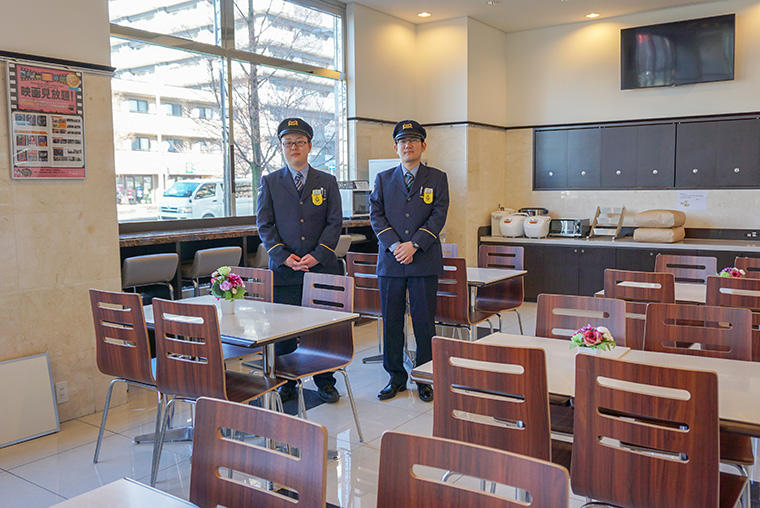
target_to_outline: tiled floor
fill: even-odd
[[[114,408],[110,412],[99,464],[92,464],[92,457],[102,412],[63,423],[59,433],[9,447],[0,450],[0,507],[28,508],[45,507],[123,477],[130,477],[147,483],[150,477],[151,445],[134,445],[131,439],[138,434],[152,432],[155,412],[155,393],[134,388],[129,394],[129,404]],[[377,353],[376,325],[374,321],[357,327],[355,333],[356,350],[355,361],[347,368],[357,404],[365,442],[360,442],[354,424],[342,377],[338,375],[338,388],[342,396],[339,403],[332,405],[323,404],[309,411],[309,419],[328,428],[329,447],[339,450],[339,460],[328,461],[327,498],[330,503],[346,507],[375,507],[377,494],[380,439],[384,430],[395,429],[407,432],[428,435],[432,433],[432,405],[420,401],[411,382],[408,390],[390,401],[377,401],[376,394],[387,383],[387,377],[380,364],[362,364],[361,358]],[[186,499],[189,492],[191,445],[173,443],[164,447],[157,487]],[[526,333],[532,333],[535,327],[535,304],[526,303],[521,311]],[[518,333],[517,320],[511,312],[504,319],[503,331]],[[179,405],[178,419],[187,418],[188,410]],[[573,496],[570,506],[579,507],[583,501]]]

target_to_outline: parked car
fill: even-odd
[[[222,180],[202,179],[194,179],[190,180],[178,180],[168,189],[164,193],[159,202],[159,219],[165,220],[195,218],[201,218],[220,217],[224,216],[224,193]]]

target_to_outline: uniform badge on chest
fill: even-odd
[[[322,188],[318,189],[314,189],[312,192],[312,202],[315,206],[319,206],[323,204],[324,198],[325,190]]]
[[[425,204],[432,204],[433,200],[433,189],[431,188],[426,188],[428,187],[424,188],[424,189],[422,197]]]

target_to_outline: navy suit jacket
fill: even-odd
[[[411,189],[407,191],[404,176],[404,171],[401,165],[382,172],[377,175],[373,191],[370,197],[370,217],[371,225],[378,239],[379,248],[377,274],[381,276],[405,277],[439,275],[442,269],[442,258],[441,245],[438,236],[445,223],[449,204],[449,193],[446,173],[435,168],[420,164],[416,177],[413,182]],[[413,257],[412,263],[405,265],[399,263],[389,249],[394,242],[416,242],[420,247]],[[432,191],[432,201],[426,204],[425,190]]]
[[[302,285],[304,272],[293,270],[282,263],[293,253],[300,257],[310,254],[320,262],[310,270],[315,272],[340,273],[335,251],[342,228],[342,211],[341,200],[336,178],[332,175],[309,166],[307,178],[300,195],[296,189],[291,173],[287,167],[262,177],[257,204],[257,221],[258,233],[269,255],[269,267],[274,273],[274,285]]]

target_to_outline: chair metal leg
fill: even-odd
[[[306,412],[305,402],[303,390],[303,384],[301,380],[297,380],[298,390],[298,413],[299,417],[305,420],[307,419]]]
[[[503,330],[503,320],[502,315],[501,313],[497,313],[499,324],[499,332],[502,332]]]
[[[382,319],[378,318],[377,321],[378,345],[379,355],[375,355],[363,358],[362,361],[363,364],[376,363],[383,363],[383,344],[382,323]]]
[[[517,316],[520,333],[522,335],[524,335],[523,327],[520,314],[518,310],[517,309],[513,309],[513,312],[515,312]]]
[[[164,411],[160,433],[154,441],[156,459],[155,457],[155,465],[152,469],[151,476],[151,480],[150,484],[154,487],[156,482],[156,479],[159,467],[163,444],[168,423],[169,415],[172,411],[177,399],[171,398],[168,402]]]
[[[200,296],[200,293],[198,279],[192,279],[193,286],[194,290],[193,289],[193,294],[195,297]]]
[[[110,402],[114,385],[118,382],[126,380],[119,378],[113,378],[109,384],[105,401],[105,405],[100,427],[95,451],[93,461],[93,463],[97,463],[101,446],[103,436],[108,413],[110,406]]]
[[[168,288],[171,301],[172,300],[174,300],[174,288],[171,283],[164,283],[164,285]]]
[[[342,368],[337,370],[343,375],[349,399],[353,414],[356,427],[360,442],[364,442],[363,435],[360,426],[359,420],[351,387],[349,379],[346,370]]]
[[[163,418],[163,414],[165,410],[164,407],[166,403],[166,397],[161,392],[157,392],[158,397],[156,411],[156,417],[153,444],[151,468],[151,475],[152,479],[157,473],[158,463],[158,450],[156,436],[158,436],[161,428],[161,423]]]

